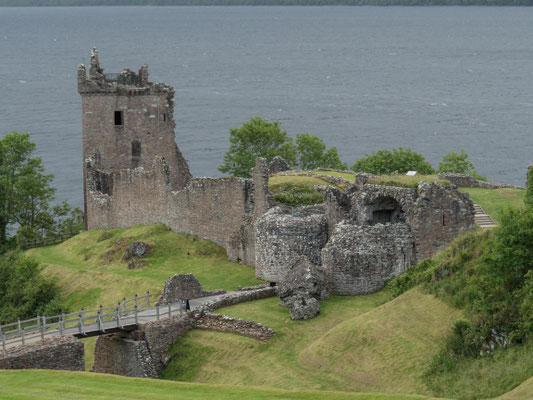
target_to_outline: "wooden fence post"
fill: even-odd
[[[138,309],[137,305],[134,306],[135,314],[135,324],[138,325]]]
[[[5,333],[2,333],[2,344],[4,351],[6,348],[5,337]]]
[[[147,308],[150,308],[150,294],[148,289],[146,294],[147,298]]]
[[[41,332],[41,339],[45,340],[44,339],[44,335],[46,327],[46,316],[43,315],[42,317]]]
[[[63,310],[62,309],[62,313],[60,317],[59,326],[60,334],[62,335],[64,331],[65,327],[65,315]]]
[[[160,319],[159,310],[159,303],[156,303],[156,319],[158,320]]]

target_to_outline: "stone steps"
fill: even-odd
[[[493,228],[497,226],[496,222],[487,214],[484,211],[481,206],[476,203],[474,203],[474,222],[483,229],[489,229]]]

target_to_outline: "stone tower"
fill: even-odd
[[[132,169],[141,167],[147,170],[151,168],[155,156],[162,156],[168,164],[170,175],[170,185],[173,190],[180,189],[187,185],[191,177],[187,163],[177,146],[174,139],[175,122],[173,117],[174,101],[174,88],[163,83],[153,83],[148,81],[148,65],[142,65],[138,72],[127,69],[120,73],[104,73],[99,62],[97,49],[93,47],[88,77],[84,65],[78,65],[78,91],[82,98],[83,156],[84,160],[98,153],[99,167],[108,172],[124,169]],[[85,205],[87,198],[86,175],[84,162],[84,197]]]

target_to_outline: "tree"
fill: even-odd
[[[439,163],[438,173],[458,173],[471,175],[481,180],[487,180],[483,175],[478,174],[473,164],[468,158],[468,153],[465,152],[463,148],[461,148],[461,152],[462,153],[458,154],[453,150],[443,156],[442,162]]]
[[[82,212],[78,209],[72,209],[66,202],[52,207],[51,203],[54,199],[55,189],[50,184],[54,175],[44,174],[44,168],[39,157],[31,157],[36,145],[29,140],[29,133],[12,132],[0,139],[0,252],[14,246],[14,242],[34,238],[49,236],[60,233],[67,227],[73,227],[76,215]],[[16,237],[9,237],[9,232],[17,228]]]
[[[281,156],[291,165],[296,164],[296,154],[294,145],[291,139],[284,130],[280,129],[280,121],[274,121],[272,122],[266,121],[259,117],[254,117],[244,124],[239,128],[230,128],[230,147],[224,156],[224,162],[218,169],[222,172],[241,177],[250,177],[250,171],[254,166],[257,157],[264,157],[269,163],[276,156]]]
[[[298,167],[304,170],[310,170],[318,168],[329,168],[346,170],[348,168],[347,164],[342,162],[339,158],[337,148],[333,147],[327,150],[324,142],[316,136],[306,133],[296,135],[296,149],[298,157]]]
[[[55,315],[59,314],[61,310],[58,299],[59,291],[58,287],[50,280],[43,276],[37,262],[33,259],[22,255],[14,251],[10,251],[0,257],[0,275],[2,278],[0,281],[0,323],[4,324],[12,322],[18,318],[25,319],[34,317],[38,314]]]
[[[414,170],[421,174],[426,175],[433,174],[434,170],[430,163],[425,160],[424,156],[409,149],[400,148],[391,150],[380,150],[371,154],[365,154],[366,157],[358,160],[351,168],[354,172],[364,172],[379,175],[396,173],[403,174],[410,170]]]

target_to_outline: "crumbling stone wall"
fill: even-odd
[[[450,173],[441,173],[437,175],[439,178],[447,180],[452,183],[458,187],[465,187],[484,188],[488,189],[507,188],[522,188],[515,185],[490,182],[482,181],[477,179],[471,175],[466,174]]]
[[[256,256],[256,276],[267,281],[281,282],[286,274],[300,256],[305,256],[314,264],[321,265],[321,250],[325,245],[328,239],[328,228],[323,206],[307,206],[295,208],[293,216],[290,209],[275,207],[263,215],[256,223],[256,242],[255,246]]]
[[[189,274],[175,274],[166,281],[162,293],[158,302],[161,305],[173,303],[181,299],[191,299],[208,296],[224,294],[226,290],[218,290],[208,291],[204,290],[201,284],[193,274],[187,273]]]
[[[253,321],[230,317],[225,315],[209,313],[200,313],[195,315],[195,328],[200,329],[211,330],[215,331],[233,333],[263,341],[267,341],[275,335],[275,331],[269,327],[265,326],[260,323]]]
[[[40,341],[10,348],[4,350],[0,350],[0,369],[49,369],[58,370],[85,371],[84,344],[72,336],[58,336]]]
[[[411,265],[414,258],[413,247],[413,239],[408,225],[403,223],[368,225],[355,225],[345,221],[336,226],[335,232],[322,252],[323,265],[326,271],[329,293],[339,295],[357,295],[375,292],[383,287],[384,283],[390,278],[403,272],[407,266]]]

